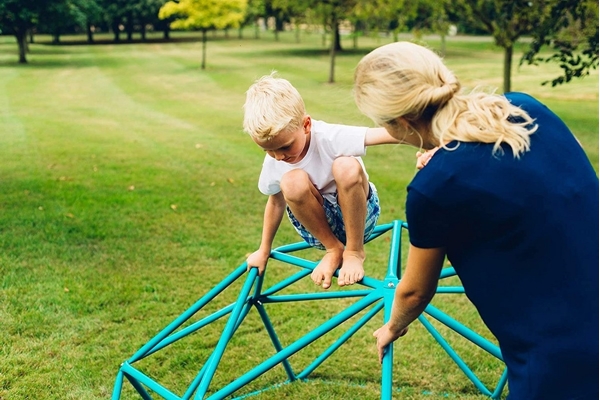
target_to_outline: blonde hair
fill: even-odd
[[[493,153],[502,152],[501,144],[505,143],[511,147],[514,157],[518,157],[530,148],[530,137],[537,129],[537,125],[533,125],[533,119],[523,110],[511,104],[504,96],[474,91],[468,94],[460,94],[461,85],[458,80],[435,53],[424,47],[408,42],[397,42],[379,47],[368,54],[359,62],[355,72],[354,95],[356,104],[360,111],[379,125],[394,125],[398,117],[404,117],[411,126],[416,122],[428,122],[431,126],[432,144],[445,147],[446,142],[452,141],[494,143]]]
[[[281,132],[294,130],[301,127],[306,113],[303,99],[295,87],[285,79],[276,77],[276,70],[269,75],[266,75],[255,81],[246,92],[246,100],[244,106],[244,118],[243,125],[244,131],[260,141],[270,140]]]

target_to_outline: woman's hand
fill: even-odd
[[[404,336],[408,332],[408,327],[404,328],[398,332],[394,332],[390,327],[389,322],[375,331],[373,335],[377,340],[377,346],[379,358],[379,362],[382,363],[385,352],[388,345],[400,337]]]

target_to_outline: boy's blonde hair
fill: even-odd
[[[368,54],[359,62],[355,72],[354,97],[359,110],[379,125],[393,125],[398,117],[403,117],[409,122],[424,121],[430,123],[433,137],[428,142],[440,146],[451,140],[471,142],[494,143],[494,153],[502,152],[501,144],[505,143],[511,147],[514,156],[518,158],[521,154],[529,150],[530,144],[529,136],[537,130],[537,125],[533,125],[533,119],[523,110],[511,104],[504,96],[474,91],[469,94],[460,94],[461,85],[455,76],[443,63],[440,57],[428,49],[410,42],[397,42],[379,47]]]
[[[281,132],[296,130],[302,126],[305,113],[305,106],[302,97],[293,85],[285,79],[276,77],[276,70],[269,75],[265,75],[256,81],[246,92],[246,101],[243,107],[244,111],[244,118],[243,125],[244,131],[256,139],[261,141],[270,140]]]

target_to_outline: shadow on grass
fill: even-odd
[[[196,36],[192,37],[182,37],[166,39],[162,38],[153,38],[145,40],[133,39],[131,41],[123,40],[116,42],[112,39],[102,39],[89,43],[84,39],[65,40],[55,44],[50,41],[37,41],[35,49],[27,55],[28,62],[22,64],[18,62],[18,49],[14,45],[14,58],[0,59],[0,68],[7,67],[33,68],[90,67],[97,66],[110,67],[114,64],[109,57],[96,58],[80,50],[86,47],[167,44],[190,43],[201,42],[201,37]],[[330,49],[321,47],[307,48],[297,48],[291,43],[288,48],[282,48],[264,49],[256,52],[256,46],[246,53],[239,53],[240,58],[273,57],[292,57],[315,58],[329,57]],[[336,58],[363,56],[372,50],[368,48],[354,49],[345,48],[336,52]],[[211,42],[238,41],[254,41],[255,39],[237,38],[209,37],[207,45],[210,50]],[[73,56],[68,58],[60,57],[52,58],[52,56],[69,56]],[[77,47],[77,51],[72,50]]]
[[[239,57],[250,58],[255,58],[258,56],[270,56],[293,57],[330,57],[330,49],[326,48],[290,48],[288,49],[274,49],[257,51],[253,50],[243,54],[239,53]],[[361,48],[363,49],[345,49],[336,51],[336,57],[353,57],[366,55],[371,49]]]
[[[0,69],[5,68],[32,69],[42,68],[47,69],[72,68],[88,68],[100,66],[104,68],[109,68],[113,66],[118,69],[117,63],[113,63],[109,60],[101,58],[94,58],[80,55],[77,57],[69,59],[59,58],[44,58],[45,55],[61,55],[61,53],[33,53],[28,56],[28,63],[18,63],[18,55],[15,55],[14,60],[12,59],[0,60]]]
[[[163,38],[148,38],[144,40],[140,38],[132,38],[131,40],[123,39],[116,41],[113,39],[95,39],[91,43],[86,40],[76,39],[64,39],[57,43],[50,41],[38,41],[37,44],[40,44],[54,47],[69,46],[83,46],[106,45],[120,45],[143,44],[168,43],[195,42],[201,41],[200,36],[195,36],[191,37],[181,37],[165,39]],[[211,37],[211,41],[226,40],[230,40],[232,39],[220,38],[215,38]]]

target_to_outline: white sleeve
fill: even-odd
[[[279,193],[281,191],[280,186],[281,176],[284,174],[279,172],[276,168],[274,164],[274,159],[266,155],[265,157],[260,175],[258,184],[258,188],[261,193],[267,195],[271,195]]]
[[[352,126],[335,124],[329,124],[322,121],[315,121],[315,129],[326,133],[326,140],[324,141],[327,145],[328,150],[333,157],[348,156],[353,156],[358,157],[366,155],[365,137],[366,138],[367,127]]]

